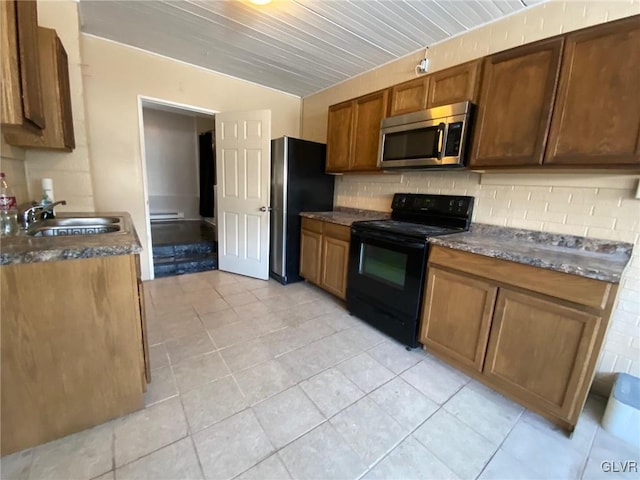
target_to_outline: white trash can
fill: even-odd
[[[640,449],[640,378],[635,377],[625,373],[618,373],[602,420],[602,426],[609,432],[636,447]]]

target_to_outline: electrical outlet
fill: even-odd
[[[637,188],[635,196],[636,199],[640,199],[640,180],[639,178]]]
[[[419,70],[423,73],[426,73],[428,70],[429,63],[429,59],[425,58],[424,59],[423,58],[418,66]]]

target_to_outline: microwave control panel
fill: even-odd
[[[447,157],[456,157],[460,154],[462,138],[463,128],[463,122],[456,122],[448,124],[448,128],[446,142],[444,156]]]

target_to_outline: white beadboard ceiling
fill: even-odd
[[[265,6],[256,6],[246,1],[227,0],[131,1],[80,0],[81,31],[88,33],[303,97],[439,41],[520,10],[541,0],[276,0]]]

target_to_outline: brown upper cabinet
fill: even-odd
[[[482,85],[480,94],[471,156],[469,163],[469,167],[500,166],[523,166],[540,165],[543,159],[558,79],[563,42],[563,38],[554,38],[509,50],[486,58],[484,62]]]
[[[348,170],[351,156],[351,139],[353,127],[353,116],[354,104],[352,100],[342,103],[330,106],[328,112],[327,152],[326,169],[329,172],[340,172]]]
[[[353,171],[377,171],[377,162],[380,126],[381,120],[386,116],[388,105],[388,90],[382,90],[345,102],[329,107],[327,145],[327,156],[326,171],[332,173],[339,173]]]
[[[40,59],[40,67],[46,127],[42,130],[42,136],[26,132],[6,132],[5,139],[8,144],[24,147],[71,151],[75,146],[70,93],[69,75],[67,54],[55,30],[39,27],[38,32]]]
[[[640,159],[640,15],[631,18],[580,31],[566,36],[560,79],[545,159],[545,164],[594,166],[639,165]]]
[[[28,131],[39,134],[41,129],[45,127],[45,117],[42,98],[39,54],[38,45],[37,7],[36,0],[3,0],[0,7],[1,27],[0,37],[1,41],[0,47],[2,62],[2,96],[1,123],[4,131]]]
[[[414,112],[426,108],[429,86],[430,76],[424,76],[393,86],[391,89],[389,115],[391,116]]]
[[[434,107],[468,101],[477,102],[477,93],[479,88],[480,74],[482,59],[470,62],[436,72],[429,76],[429,81],[428,94],[426,104],[426,108]]]
[[[476,60],[440,71],[396,85],[391,88],[389,116],[414,112],[429,108],[461,102],[469,100],[475,103],[477,99],[477,93],[479,88],[481,60]]]

